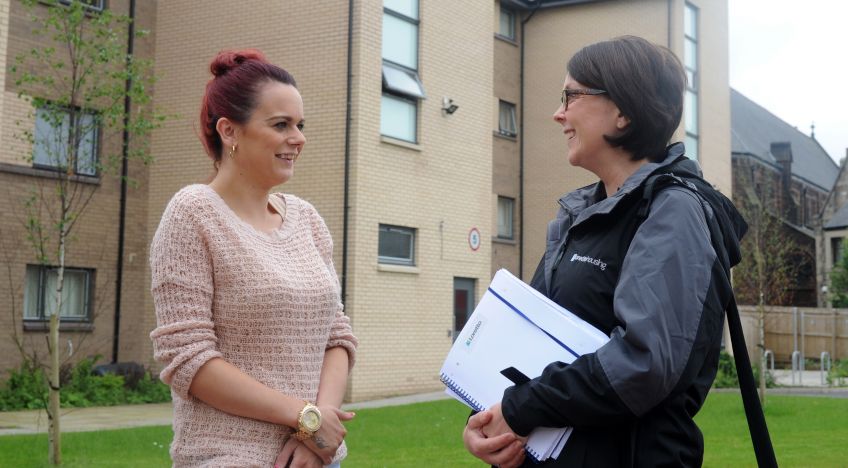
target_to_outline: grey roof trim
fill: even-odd
[[[537,9],[552,8],[564,6],[570,6],[587,3],[594,3],[607,0],[501,0],[501,5],[510,8],[518,10],[526,10],[528,11]]]
[[[747,157],[757,159],[761,163],[774,169],[780,172],[781,167],[755,154],[747,152],[732,152],[732,157]],[[793,172],[792,178],[802,181],[807,184],[815,187],[826,193],[830,193],[832,189],[823,187],[817,183],[798,175]]]

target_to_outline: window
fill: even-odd
[[[684,67],[687,79],[687,85],[685,93],[684,111],[685,129],[685,146],[689,157],[693,159],[699,159],[699,124],[698,120],[699,110],[699,101],[698,96],[700,87],[698,45],[698,10],[692,5],[686,2],[684,10]]]
[[[497,219],[498,223],[497,234],[497,238],[508,239],[513,239],[514,237],[513,224],[515,200],[512,198],[498,196],[498,210]]]
[[[379,228],[378,253],[378,259],[379,263],[406,265],[414,265],[414,255],[415,229],[381,224]]]
[[[74,174],[85,175],[93,176],[97,174],[97,160],[99,133],[98,115],[94,112],[75,109],[73,117],[77,124],[71,125],[72,114],[68,109],[52,105],[37,109],[34,135],[33,158],[33,166],[38,167],[64,170],[68,164],[68,144],[72,128],[77,132],[77,156],[74,162]]]
[[[515,32],[516,18],[515,13],[511,10],[501,7],[500,12],[499,29],[498,33],[499,35],[514,41],[516,37]]]
[[[381,134],[390,137],[414,143],[417,142],[417,121],[418,101],[426,97],[418,72],[418,0],[384,0],[382,43],[382,53],[383,63],[382,67]]]
[[[499,128],[498,130],[499,134],[506,136],[515,137],[517,133],[516,126],[515,105],[506,101],[500,100],[499,103]]]
[[[832,237],[831,240],[832,266],[835,267],[839,264],[843,254],[844,244],[842,237]]]
[[[47,320],[55,310],[55,293],[58,277],[58,270],[54,267],[38,265],[27,265],[26,270],[24,306],[24,320]],[[90,321],[90,313],[94,271],[87,269],[71,268],[65,267],[62,300],[62,306],[60,317],[63,321]]]
[[[381,102],[381,134],[395,138],[411,142],[415,142],[417,122],[417,106],[416,101],[384,93]]]
[[[92,11],[99,12],[105,10],[105,0],[77,0],[82,3],[85,9]],[[66,5],[70,5],[73,0],[59,0],[59,3]]]

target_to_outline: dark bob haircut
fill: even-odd
[[[665,155],[667,145],[680,122],[683,108],[683,94],[687,78],[679,59],[667,48],[653,44],[642,38],[633,36],[624,36],[589,45],[577,52],[568,63],[567,71],[574,80],[588,87],[606,90],[609,97],[631,122],[618,137],[604,135],[605,140],[615,147],[620,147],[632,154],[634,160],[647,158],[655,162],[661,160]]]

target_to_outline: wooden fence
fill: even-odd
[[[822,352],[827,352],[832,360],[848,359],[848,309],[811,308],[770,306],[765,306],[765,348],[772,351],[779,368],[782,363],[786,367],[790,367],[793,351],[798,350],[804,359],[820,360]],[[752,364],[760,357],[760,352],[755,352],[758,339],[756,306],[739,306],[740,314],[749,354]]]

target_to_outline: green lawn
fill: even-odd
[[[356,419],[348,424],[349,432],[347,442],[351,452],[343,464],[345,468],[368,467],[443,466],[447,467],[484,466],[465,453],[461,440],[461,431],[468,414],[464,406],[451,400],[396,407],[358,410]],[[827,467],[848,466],[848,451],[845,447],[848,439],[848,399],[770,396],[766,409],[766,414],[780,466]],[[155,467],[170,466],[167,448],[172,433],[168,426],[88,433],[68,433],[63,436],[63,467]],[[756,466],[739,394],[713,393],[697,419],[705,437],[705,467],[732,467]],[[46,466],[46,435],[0,437],[0,466],[19,467]]]

